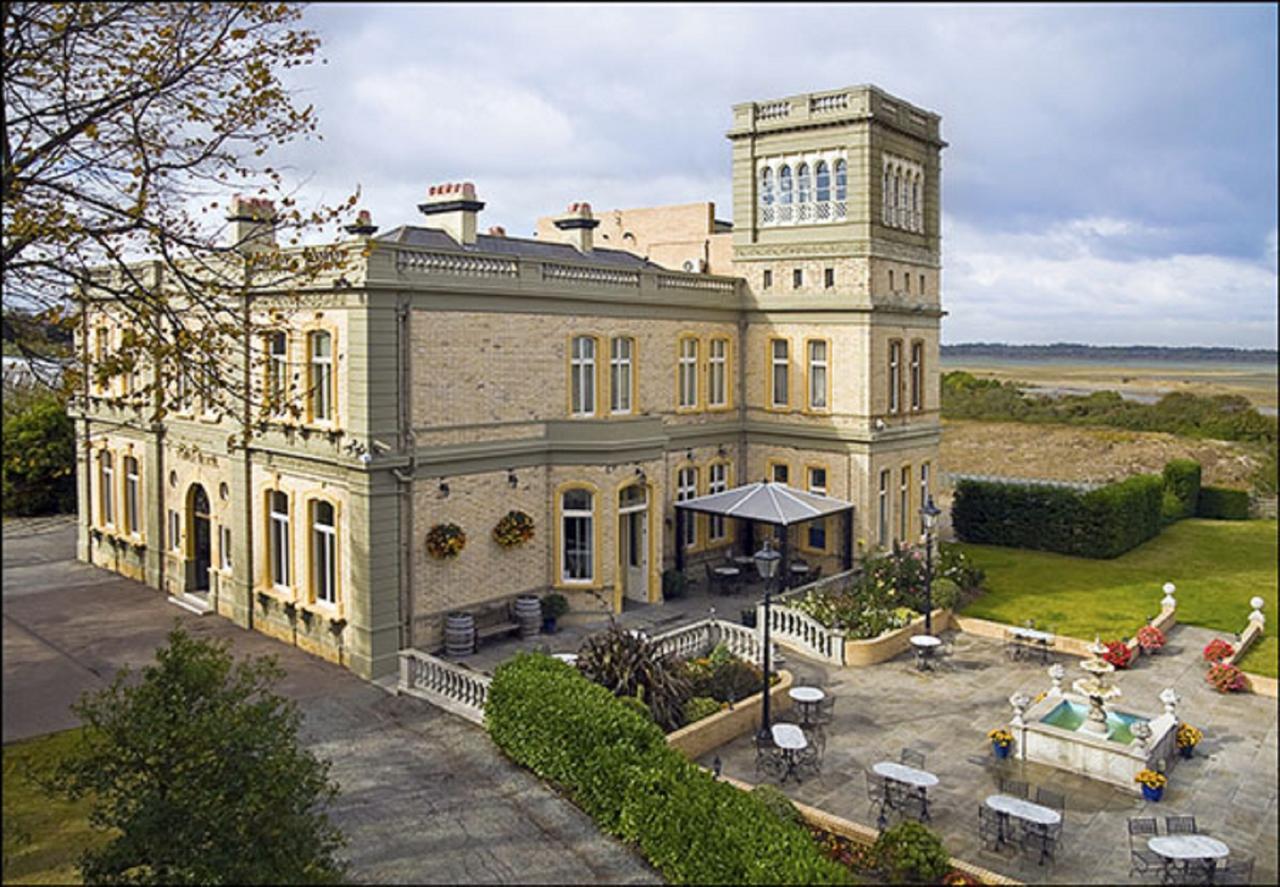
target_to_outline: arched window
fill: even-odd
[[[826,203],[831,199],[830,194],[830,178],[829,169],[825,161],[819,161],[815,166],[816,193],[815,198],[818,203]]]
[[[310,408],[311,418],[316,421],[332,421],[333,414],[332,335],[324,331],[316,331],[308,335]]]
[[[882,220],[884,224],[889,224],[891,217],[890,213],[891,203],[891,194],[892,180],[890,170],[886,166],[883,176],[882,203]]]
[[[798,166],[797,171],[798,202],[802,204],[810,202],[812,198],[810,170],[807,164],[803,163]]]
[[[564,491],[561,498],[561,579],[565,582],[591,582],[594,577],[593,557],[594,553],[593,504],[594,496],[590,490],[578,488]]]
[[[792,174],[789,165],[783,165],[779,171],[779,202],[783,205],[790,205],[792,202]]]
[[[290,575],[291,551],[289,517],[289,498],[283,491],[271,491],[267,493],[269,512],[269,532],[268,543],[272,584],[279,589],[286,590],[290,589]]]
[[[922,230],[919,202],[919,194],[920,188],[918,175],[913,182],[911,196],[913,230]]]
[[[316,603],[332,605],[337,603],[336,582],[336,533],[335,510],[332,503],[322,500],[312,500],[311,505],[311,547],[312,569],[312,592]]]
[[[774,200],[773,187],[773,177],[772,170],[768,167],[764,167],[761,172],[760,185],[760,204],[763,206],[771,206]]]
[[[835,201],[846,201],[847,193],[847,170],[845,161],[842,159],[835,162]]]
[[[135,536],[140,535],[141,529],[139,490],[139,470],[137,458],[130,456],[124,456],[123,463],[125,480],[124,495],[124,516],[125,530]]]

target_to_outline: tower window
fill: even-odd
[[[824,271],[824,287],[828,289],[833,288],[835,280],[834,268],[826,268]]]
[[[765,290],[771,288],[773,275],[771,269],[764,269],[762,277],[762,285]]]
[[[793,289],[798,289],[802,287],[803,283],[803,270],[798,268],[793,270]]]

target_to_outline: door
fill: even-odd
[[[191,553],[194,563],[192,581],[189,589],[196,592],[208,592],[210,585],[209,571],[212,563],[211,554],[211,529],[209,500],[202,485],[197,484],[192,487],[190,498]]]
[[[649,603],[648,560],[648,507],[646,489],[639,485],[631,485],[620,492],[618,537],[619,541],[620,573],[625,599],[643,603]]]

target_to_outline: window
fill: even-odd
[[[168,512],[168,536],[169,548],[173,551],[178,553],[181,549],[181,524],[179,512],[170,508]]]
[[[925,295],[925,277],[922,273],[919,276],[919,295]]]
[[[724,463],[716,463],[709,466],[708,487],[708,494],[727,492],[728,465]],[[717,542],[726,539],[725,518],[721,515],[710,515],[708,519],[708,537],[710,542]]]
[[[904,284],[904,291],[906,294],[910,294],[910,274],[905,272],[903,276]]]
[[[278,589],[289,590],[290,585],[291,552],[289,516],[289,500],[287,495],[280,491],[272,491],[268,493],[269,513],[269,563],[273,585]]]
[[[890,481],[890,471],[886,469],[880,472],[878,505],[879,505],[878,539],[880,547],[887,545],[889,540],[889,506],[888,493]]]
[[[793,289],[798,289],[802,287],[803,283],[803,270],[798,268],[793,270]]]
[[[923,409],[923,342],[916,341],[911,344],[910,369],[910,402],[911,410],[918,411]]]
[[[789,466],[785,463],[773,463],[771,466],[772,482],[787,485],[789,481]]]
[[[677,476],[676,502],[684,501],[695,498],[697,494],[697,470],[694,466],[679,469]],[[682,541],[686,548],[692,548],[697,542],[697,515],[691,512],[686,512],[683,524],[683,537]]]
[[[889,343],[889,374],[888,378],[889,392],[889,413],[898,413],[900,405],[899,400],[900,396],[901,378],[900,369],[902,345],[901,341],[895,340]]]
[[[333,414],[332,336],[328,332],[318,331],[308,335],[310,368],[309,388],[310,394],[311,418],[316,421],[332,421]]]
[[[708,368],[708,405],[713,408],[724,407],[728,405],[728,368],[729,340],[725,338],[712,338],[709,343]]]
[[[284,414],[289,384],[288,371],[288,338],[286,332],[271,332],[267,337],[268,362],[267,375],[267,402],[270,413],[274,415]]]
[[[828,406],[828,343],[824,340],[811,340],[807,343],[808,351],[808,409],[813,410],[826,410]]]
[[[615,414],[626,414],[632,412],[633,376],[633,362],[634,340],[629,337],[614,337],[611,342],[610,372],[611,376],[611,412]]]
[[[833,288],[835,283],[835,273],[834,268],[826,268],[824,271],[824,286],[827,290]]]
[[[912,226],[913,230],[922,230],[921,217],[919,210],[919,186],[918,182],[913,182],[911,190]]]
[[[790,206],[792,202],[792,174],[789,165],[783,165],[779,171],[779,203],[784,206]]]
[[[774,200],[773,189],[773,177],[771,168],[766,167],[761,171],[760,192],[760,205],[767,207],[772,205]]]
[[[593,415],[595,411],[595,396],[594,392],[596,340],[588,336],[577,336],[572,339],[570,365],[571,387],[571,413],[576,416],[586,416]]]
[[[123,460],[123,467],[125,474],[124,505],[124,529],[129,533],[136,536],[141,533],[140,516],[139,489],[139,475],[137,458],[127,455]]]
[[[886,168],[883,175],[882,194],[882,222],[887,225],[890,221],[890,204],[891,174],[887,167]]]
[[[888,276],[889,290],[892,292],[894,289],[894,272],[891,268],[888,272]]]
[[[177,370],[175,374],[176,386],[176,401],[179,412],[191,413],[194,405],[194,386],[189,368],[184,362]]]
[[[773,275],[771,269],[764,269],[762,276],[762,285],[765,290],[771,288]]]
[[[834,168],[835,172],[835,199],[838,203],[842,203],[846,200],[847,192],[847,170],[845,161],[842,159],[836,161]],[[843,215],[843,208],[837,210],[839,215]]]
[[[109,327],[103,325],[96,328],[94,347],[94,361],[98,368],[106,361],[110,332]],[[94,388],[100,394],[106,390],[106,385],[99,381],[95,373]]]
[[[789,342],[785,339],[771,339],[771,403],[774,408],[787,408],[789,404]]]
[[[310,503],[311,517],[312,592],[316,603],[331,605],[336,604],[336,544],[335,509],[332,503],[322,500],[314,500]]]
[[[816,200],[820,203],[827,203],[830,199],[830,178],[828,166],[824,161],[819,161],[815,167],[816,191]]]
[[[911,473],[910,466],[903,466],[900,473],[899,532],[899,539],[904,542],[908,539],[910,530],[910,489]]]
[[[699,341],[691,336],[680,339],[679,346],[678,373],[678,386],[679,394],[678,407],[683,408],[696,408],[698,404],[698,359]]]
[[[929,501],[930,494],[929,487],[930,463],[926,462],[921,465],[920,470],[920,499],[921,505]]]
[[[219,529],[219,541],[220,563],[221,568],[229,571],[232,567],[232,540],[231,527],[222,524]]]
[[[827,541],[826,519],[810,521],[807,526],[808,546],[814,549],[825,550]],[[810,466],[808,470],[808,490],[813,493],[825,496],[827,492],[826,479],[827,481],[826,469],[822,467]]]
[[[801,204],[808,204],[812,199],[810,171],[808,165],[801,163],[797,169],[797,202]]]
[[[562,547],[561,579],[565,582],[590,582],[594,579],[593,558],[594,537],[593,532],[593,493],[584,489],[571,489],[564,492],[561,497]]]
[[[215,374],[209,359],[201,361],[198,369],[200,410],[202,414],[210,413],[214,407],[214,399],[213,394],[215,382]]]
[[[100,515],[101,523],[106,526],[114,527],[114,458],[111,452],[104,450],[99,455],[100,471]]]

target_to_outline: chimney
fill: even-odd
[[[593,250],[593,231],[601,222],[593,218],[590,204],[585,202],[570,204],[565,215],[554,220],[555,227],[565,233],[564,241],[570,243],[581,253],[588,254]]]
[[[254,198],[237,194],[232,197],[231,206],[227,218],[231,223],[229,234],[230,245],[240,251],[247,253],[261,250],[276,245],[275,230],[276,214],[274,204],[271,200],[264,198]]]
[[[427,201],[417,206],[423,214],[431,217],[435,226],[442,229],[461,245],[474,245],[476,241],[476,230],[477,212],[484,208],[484,203],[476,200],[474,184],[467,182],[435,185],[428,188]]]
[[[379,228],[372,223],[371,213],[367,209],[363,209],[358,212],[356,221],[355,223],[344,226],[344,230],[354,236],[366,239],[372,236]]]
[[[506,236],[505,228],[501,226],[491,226],[486,233],[490,236],[505,238]]]

